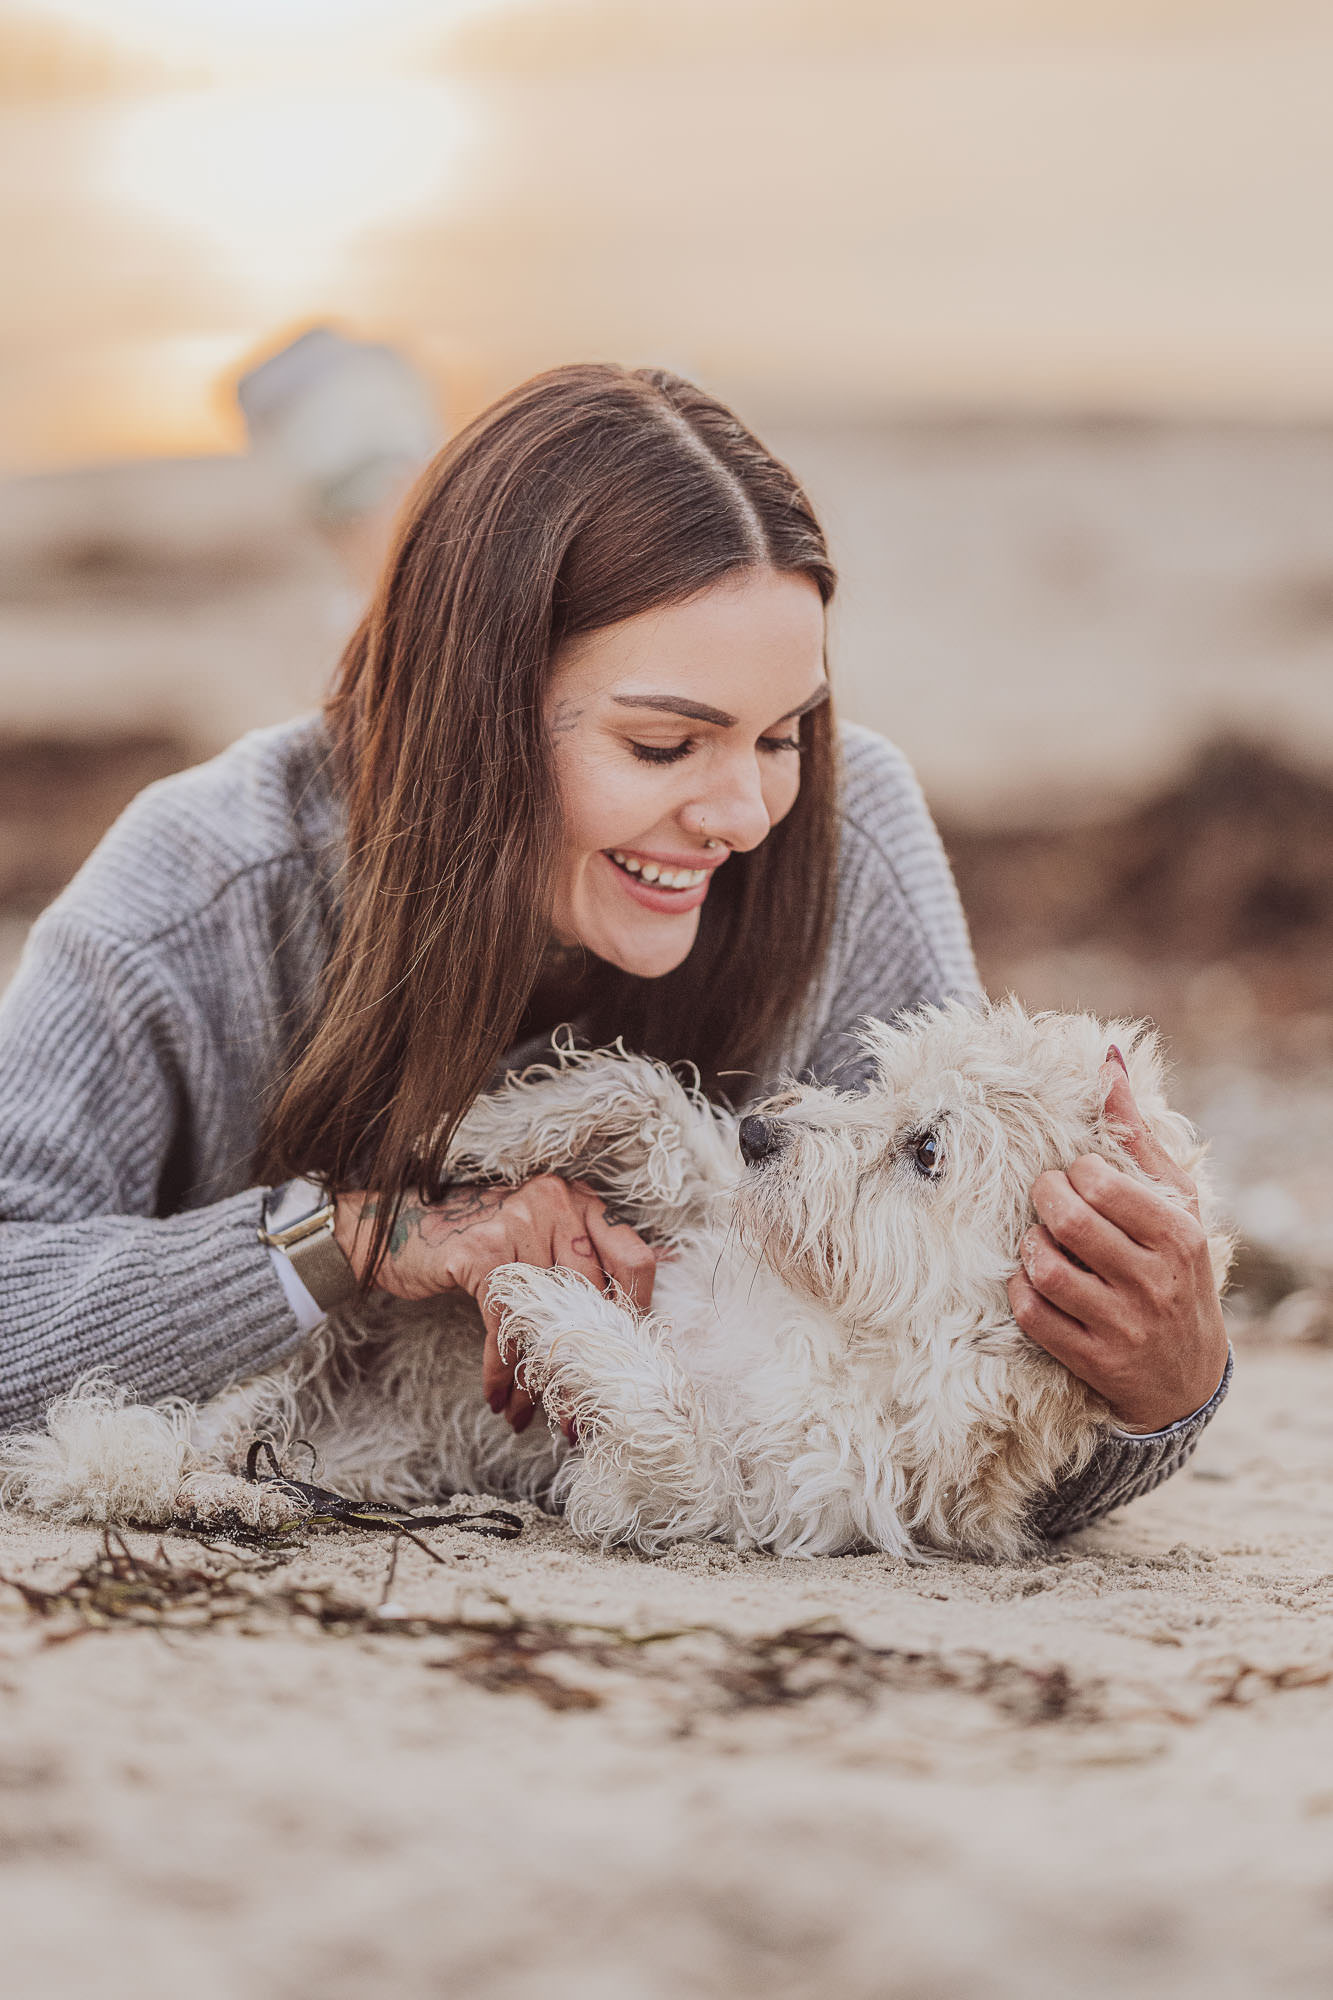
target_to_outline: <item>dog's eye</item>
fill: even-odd
[[[910,1142],[910,1153],[914,1166],[923,1176],[931,1178],[937,1177],[943,1165],[943,1153],[938,1137],[933,1131],[926,1131]]]

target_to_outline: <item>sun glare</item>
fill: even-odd
[[[103,191],[154,219],[177,224],[227,261],[223,275],[238,284],[254,312],[279,318],[309,309],[346,250],[374,225],[445,203],[475,117],[458,92],[442,82],[383,78],[359,84],[245,84],[143,99],[126,104],[112,128],[104,165]]]

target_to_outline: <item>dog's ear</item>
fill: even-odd
[[[1120,1070],[1127,1074],[1134,1105],[1154,1139],[1182,1169],[1193,1174],[1204,1151],[1190,1122],[1168,1104],[1165,1091],[1167,1065],[1158,1033],[1150,1022],[1119,1020],[1105,1024],[1105,1054],[1097,1075],[1100,1104],[1097,1122],[1098,1134],[1111,1157],[1126,1158],[1122,1131],[1117,1127],[1112,1096]]]
[[[1102,1069],[1110,1062],[1127,1073],[1135,1100],[1147,1116],[1158,1107],[1165,1108],[1166,1059],[1157,1030],[1149,1020],[1116,1019],[1104,1023],[1101,1030],[1099,1056]],[[1102,1092],[1103,1100],[1114,1078],[1113,1070],[1105,1076]]]
[[[1147,1024],[1112,1023],[1107,1033],[1113,1038],[1117,1029],[1129,1029],[1124,1042],[1108,1039],[1107,1048],[1111,1059],[1100,1068],[1098,1080],[1103,1102],[1098,1117],[1100,1147],[1110,1157],[1135,1170],[1135,1163],[1115,1125],[1115,1108],[1124,1106],[1124,1093],[1113,1093],[1121,1072],[1111,1052],[1118,1049],[1125,1060],[1133,1106],[1159,1147],[1195,1182],[1215,1280],[1222,1286],[1234,1252],[1234,1236],[1208,1169],[1208,1149],[1187,1117],[1167,1103],[1164,1090],[1166,1065],[1156,1032]]]

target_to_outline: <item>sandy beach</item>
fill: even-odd
[[[101,1550],[98,1533],[3,1523],[0,1571],[30,1588],[0,1591],[0,1932],[13,1993],[348,2000],[353,1996],[740,1995],[966,2000],[1015,1995],[1325,1995],[1333,1965],[1333,1350],[1252,1339],[1241,1346],[1236,1390],[1187,1472],[1130,1511],[1022,1564],[907,1566],[878,1556],[799,1563],[688,1544],[656,1563],[579,1549],[561,1524],[528,1511],[512,1543],[441,1528],[425,1536],[442,1562],[404,1543],[386,1598],[390,1542],[367,1532],[322,1534],[281,1558],[136,1534],[92,1588],[60,1594]]]
[[[561,1523],[527,1512],[513,1542],[442,1528],[425,1536],[437,1556],[369,1534],[322,1534],[276,1555],[133,1533],[107,1553],[98,1534],[0,1518],[0,1978],[26,2000],[437,2000],[676,2000],[1065,2000],[1131,1992],[1173,2000],[1327,1995],[1333,1986],[1333,1106],[1326,560],[1310,541],[1333,465],[1327,435],[1024,434],[806,439],[798,456],[846,519],[848,709],[904,740],[940,813],[991,991],[1159,1021],[1177,1070],[1172,1093],[1211,1139],[1220,1190],[1244,1237],[1234,1392],[1183,1475],[1100,1527],[1016,1566],[902,1565],[877,1556],[799,1563],[687,1545],[656,1563],[580,1550]],[[262,681],[283,713],[321,650],[322,587],[307,535],[258,555],[241,488],[199,474],[198,516],[178,524],[179,467],[111,480],[136,533],[101,546],[106,480],[53,482],[43,560],[23,489],[2,509],[0,623],[0,986],[15,965],[28,921],[143,781],[223,741]],[[1049,778],[1057,749],[1079,744],[1080,812]],[[1183,747],[1229,727],[1250,740],[1190,762]],[[76,594],[66,546],[101,552]],[[985,757],[1011,804],[976,784]]]
[[[321,702],[385,544],[391,482],[427,448],[356,371],[255,399],[254,370],[314,328],[392,346],[449,434],[533,370],[585,356],[673,366],[724,396],[806,483],[840,572],[828,654],[839,711],[901,745],[942,828],[989,991],[1158,1026],[1237,1235],[1234,1391],[1181,1476],[1090,1531],[1013,1564],[777,1559],[691,1543],[656,1561],[580,1548],[562,1522],[519,1507],[510,1539],[475,1533],[467,1495],[418,1540],[340,1528],[270,1547],[43,1525],[0,1509],[0,2000],[998,2000],[1327,2000],[1333,1993],[1333,270],[1322,242],[1333,175],[1333,10],[1294,0],[1116,6],[914,0],[324,0],[324,5],[0,0],[0,245],[18,279],[0,305],[0,996],[33,922],[142,787]]]

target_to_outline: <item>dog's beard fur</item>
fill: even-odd
[[[197,1410],[142,1411],[98,1386],[53,1410],[49,1432],[0,1444],[10,1497],[62,1518],[170,1518],[175,1511],[238,1512],[264,1526],[280,1500],[235,1478],[239,1457],[256,1429],[315,1440],[327,1481],[403,1504],[479,1487],[562,1506],[585,1539],[652,1549],[688,1535],[808,1555],[868,1544],[908,1556],[935,1549],[1003,1556],[1024,1547],[1032,1501],[1083,1466],[1110,1425],[1104,1404],[1016,1328],[1006,1292],[1039,1173],[1092,1151],[1142,1175],[1104,1119],[1099,1071],[1109,1038],[1125,1048],[1136,1099],[1159,1143],[1196,1175],[1202,1152],[1188,1123],[1165,1105],[1156,1039],[1139,1025],[1056,1015],[1029,1017],[1013,1002],[976,1012],[953,1004],[864,1029],[874,1073],[862,1093],[793,1085],[763,1108],[774,1149],[742,1170],[735,1125],[656,1064],[607,1052],[537,1068],[476,1105],[460,1131],[454,1170],[519,1181],[543,1170],[588,1177],[672,1254],[659,1266],[653,1315],[644,1320],[570,1273],[510,1265],[495,1275],[492,1294],[508,1309],[508,1336],[553,1419],[577,1419],[579,1452],[540,1432],[515,1441],[480,1401],[478,1316],[457,1296],[406,1309],[371,1300],[320,1331],[295,1361]],[[1220,1283],[1230,1252],[1205,1186],[1205,1220]],[[157,1418],[159,1458],[147,1447]]]

